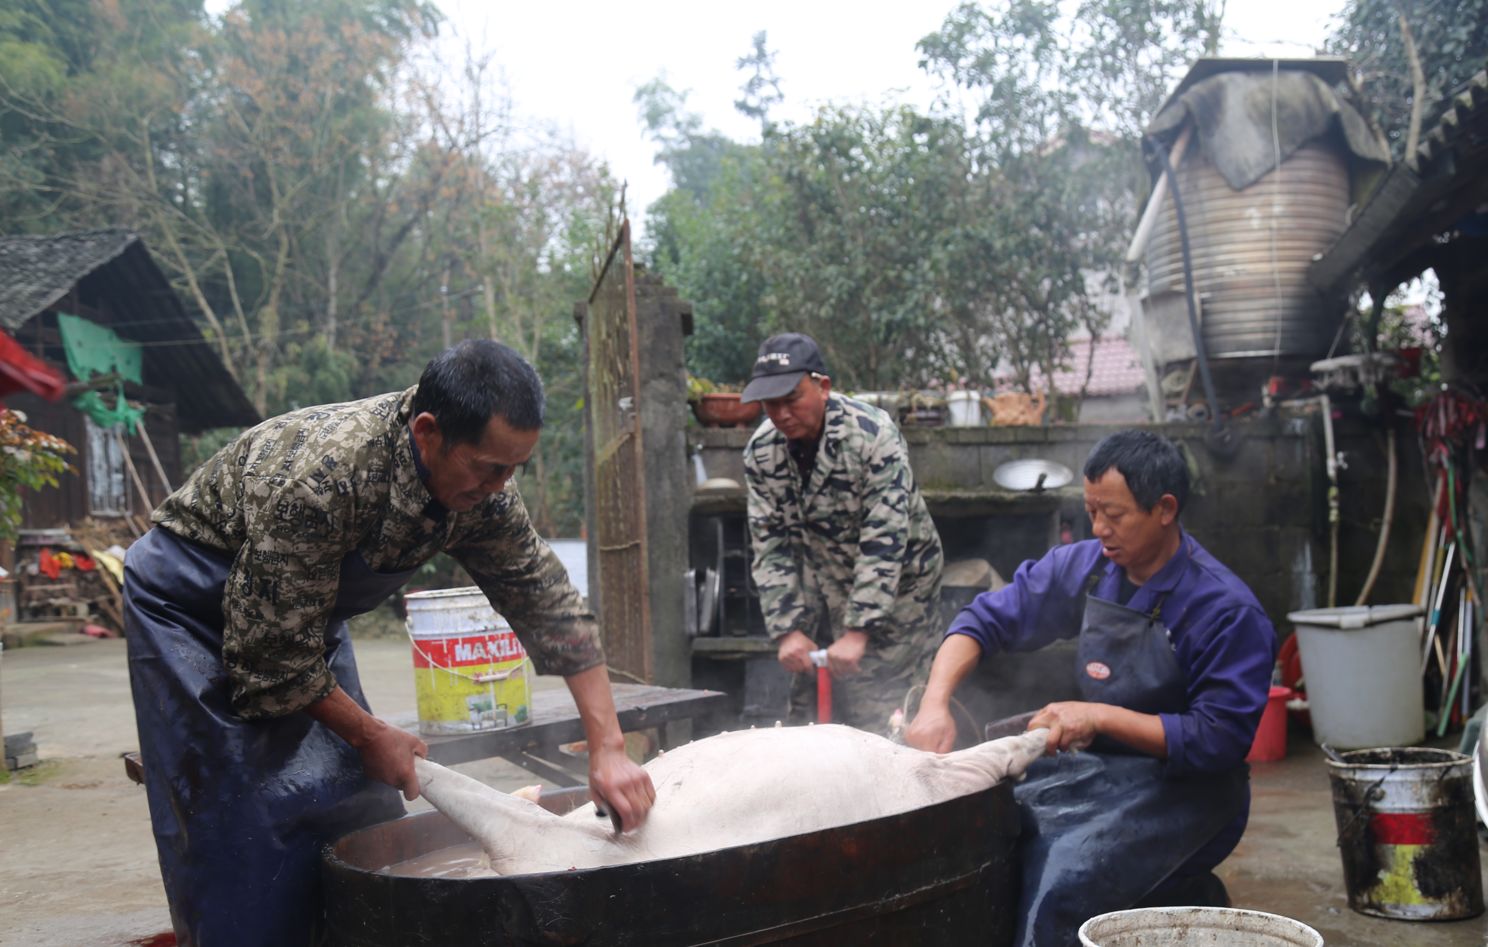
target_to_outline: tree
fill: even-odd
[[[0,156],[0,205],[9,227],[52,231],[117,223],[140,231],[189,306],[202,315],[208,335],[264,414],[412,385],[431,354],[469,335],[499,337],[529,357],[548,381],[550,425],[524,489],[540,529],[574,531],[582,519],[581,371],[571,305],[588,290],[588,254],[613,198],[614,184],[603,164],[554,134],[516,135],[506,97],[490,93],[487,61],[475,62],[463,85],[451,87],[425,47],[438,21],[433,5],[421,0],[243,0],[215,19],[203,16],[199,0],[34,0],[0,15],[0,123],[8,146]]]
[[[1326,46],[1330,51],[1350,59],[1364,106],[1384,131],[1396,160],[1406,159],[1412,108],[1416,108],[1425,127],[1436,121],[1454,89],[1488,64],[1488,0],[1350,0]],[[1412,55],[1419,63],[1422,84],[1418,95],[1412,83]]]
[[[749,252],[750,234],[757,224],[757,189],[766,174],[761,146],[736,143],[717,133],[703,130],[701,117],[687,110],[686,97],[658,79],[639,87],[634,97],[649,135],[658,146],[657,162],[668,168],[674,187],[648,209],[648,240],[642,251],[651,266],[693,304],[695,330],[687,344],[687,360],[693,373],[721,382],[738,382],[746,378],[760,339],[771,323],[764,300],[767,281]],[[756,52],[763,55],[764,35],[757,35]]]
[[[992,8],[966,3],[948,15],[940,30],[919,41],[923,67],[949,84],[942,108],[955,111],[966,92],[973,96],[971,145],[988,194],[979,226],[990,299],[983,314],[985,347],[998,350],[1017,382],[1027,388],[1037,367],[1046,379],[1067,360],[1069,334],[1079,327],[1097,336],[1104,321],[1089,291],[1113,272],[1147,186],[1139,151],[1143,130],[1179,76],[1197,54],[1215,49],[1224,5],[1203,0],[1085,0],[1068,19],[1051,0],[1011,0]],[[971,345],[976,330],[964,324],[959,331]]]
[[[77,452],[72,446],[54,436],[32,429],[26,424],[24,415],[0,406],[0,541],[14,541],[23,520],[25,491],[57,486],[59,475],[71,468],[67,458]]]
[[[916,114],[912,109],[824,107],[810,124],[782,126],[768,141],[763,155],[768,177],[756,206],[757,229],[745,241],[767,283],[766,304],[776,318],[812,335],[823,345],[840,383],[849,387],[878,389],[943,377],[947,368],[964,368],[954,354],[937,343],[948,309],[980,292],[975,278],[977,243],[968,226],[971,194],[976,188],[960,123]]]
[[[741,71],[748,71],[748,77],[741,87],[742,97],[734,102],[736,110],[760,123],[762,134],[768,134],[771,127],[769,112],[772,107],[782,102],[784,97],[774,69],[775,54],[768,49],[766,31],[759,31],[753,36],[751,52],[737,60],[736,68]]]

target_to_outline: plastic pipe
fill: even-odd
[[[1395,430],[1392,426],[1387,432],[1387,489],[1381,529],[1372,565],[1362,589],[1355,603],[1356,607],[1365,605],[1380,572],[1392,525],[1397,486],[1397,459]]]
[[[1178,244],[1183,252],[1183,294],[1189,312],[1189,330],[1193,335],[1193,352],[1199,361],[1199,378],[1204,384],[1204,398],[1208,400],[1210,412],[1210,430],[1218,430],[1224,425],[1220,419],[1219,398],[1214,391],[1214,379],[1208,370],[1208,356],[1204,352],[1204,332],[1199,326],[1198,291],[1193,284],[1193,256],[1189,248],[1189,226],[1183,212],[1183,198],[1178,187],[1178,177],[1173,172],[1173,165],[1168,159],[1168,150],[1155,138],[1149,138],[1152,148],[1162,163],[1162,171],[1168,178],[1168,191],[1173,192],[1173,213],[1178,223]]]
[[[1329,574],[1327,601],[1329,608],[1336,607],[1337,575],[1338,571],[1338,537],[1340,521],[1337,457],[1331,415],[1331,401],[1325,392],[1318,399],[1322,409],[1325,443],[1327,477],[1329,482],[1328,499],[1330,534]]]

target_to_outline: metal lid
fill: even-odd
[[[1018,491],[1028,491],[1044,489],[1057,489],[1070,483],[1074,478],[1070,469],[1056,462],[1037,459],[1025,459],[1007,462],[997,467],[993,474],[995,482],[1004,489]]]

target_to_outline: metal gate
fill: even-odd
[[[625,677],[647,683],[653,681],[648,573],[646,550],[645,470],[639,414],[639,359],[635,288],[628,219],[623,223],[589,299],[587,326],[589,416],[593,441],[593,491],[597,576],[597,612],[610,668]]]

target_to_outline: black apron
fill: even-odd
[[[304,712],[266,720],[242,720],[229,705],[229,681],[222,662],[223,589],[233,557],[155,528],[129,548],[125,564],[125,618],[130,672],[148,800],[172,921],[179,943],[204,947],[311,944],[321,935],[319,860],[322,845],[358,828],[404,814],[398,790],[365,778],[358,752]],[[376,573],[355,552],[343,561],[338,596],[325,633],[325,659],[342,690],[367,710],[344,620],[373,608],[405,582],[412,572]]]
[[[1168,777],[1165,762],[1100,738],[1090,750],[1042,758],[1029,767],[1027,778],[1013,790],[1022,810],[1024,838],[1021,850],[1023,873],[1017,944],[1023,947],[1056,947],[1078,943],[1078,926],[1094,915],[1130,908],[1173,875],[1210,869],[1233,848],[1234,840],[1207,864],[1197,865],[1238,818],[1242,831],[1249,800],[1248,769],[1244,764],[1227,773]],[[1148,614],[1089,595],[1104,568],[1100,562],[1086,584],[1086,604],[1077,649],[1077,678],[1083,700],[1111,704],[1147,714],[1183,712],[1187,706],[1187,674],[1179,665],[1159,615],[1163,597]]]

